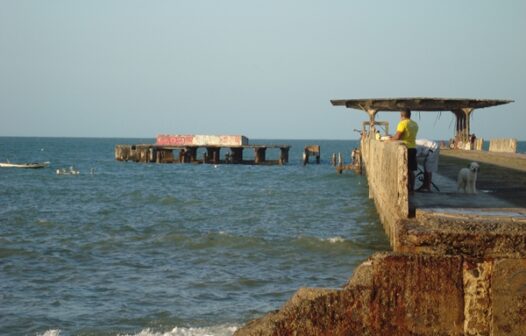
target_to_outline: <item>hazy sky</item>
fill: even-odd
[[[330,99],[397,97],[435,97],[513,99],[516,103],[475,111],[471,129],[481,137],[514,137],[525,140],[526,109],[526,0],[361,1],[187,0],[156,1],[112,0],[60,1],[0,0],[0,136],[155,137],[157,133],[202,134],[242,134],[251,138],[308,139],[338,139],[357,138],[353,132],[366,118],[366,113],[330,105]],[[453,134],[452,113],[424,114],[414,116],[421,126],[420,137],[447,139]],[[379,119],[398,121],[398,116],[380,112]]]

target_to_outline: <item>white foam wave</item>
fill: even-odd
[[[203,327],[188,328],[180,327],[174,327],[171,331],[167,332],[156,332],[149,329],[145,329],[137,334],[131,335],[127,334],[118,336],[231,336],[239,327],[235,326],[217,325],[219,326]]]
[[[313,242],[327,242],[331,244],[341,243],[345,243],[346,239],[340,236],[325,238],[314,237],[304,236],[301,235],[297,237],[298,240],[312,243]]]
[[[217,325],[219,326],[203,327],[188,328],[180,327],[174,327],[171,331],[167,332],[157,332],[150,329],[145,329],[136,334],[118,334],[118,336],[231,336],[238,328],[238,326]],[[59,329],[51,329],[41,334],[37,334],[37,336],[60,336],[61,330]]]
[[[59,336],[61,332],[61,330],[59,329],[52,329],[47,331],[42,334],[37,334],[37,336]]]
[[[345,239],[339,236],[335,236],[337,237],[332,237],[324,239],[322,240],[324,241],[328,241],[330,243],[340,243],[345,242]]]

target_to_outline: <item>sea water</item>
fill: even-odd
[[[0,167],[0,335],[230,335],[243,324],[281,306],[299,287],[342,287],[357,265],[377,251],[390,250],[368,191],[365,178],[348,171],[338,176],[329,162],[332,153],[342,153],[347,164],[356,141],[284,140],[262,140],[254,142],[292,145],[289,164],[281,166],[182,164],[149,164],[114,161],[115,144],[154,143],[154,139],[6,138],[0,139],[0,160],[13,162],[50,161],[50,167],[36,170]],[[301,158],[304,145],[320,144],[322,153],[322,163],[303,166]],[[80,175],[57,175],[55,170],[72,167],[80,171]],[[267,158],[278,158],[279,152],[268,149]],[[245,150],[245,156],[251,156],[251,150]]]

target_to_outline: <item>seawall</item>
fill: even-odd
[[[407,150],[399,143],[363,139],[362,152],[371,197],[374,201],[380,218],[391,243],[392,251],[373,255],[355,270],[347,285],[340,289],[300,289],[282,308],[248,324],[237,331],[235,335],[526,335],[526,210],[482,191],[475,195],[460,194],[444,182],[439,193],[410,195],[407,191]],[[415,215],[409,218],[410,208],[415,208]]]

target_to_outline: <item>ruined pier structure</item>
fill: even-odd
[[[160,163],[198,163],[221,164],[286,164],[289,160],[289,145],[259,145],[261,144],[249,145],[247,137],[240,135],[158,135],[155,144],[124,145],[116,145],[115,150],[115,159],[121,161],[131,161],[147,163],[151,162]],[[267,158],[267,149],[279,149],[279,157],[274,160]],[[250,160],[244,159],[243,155],[244,149],[252,149],[254,152],[254,158]],[[222,159],[221,157],[221,149],[230,149]],[[201,155],[197,152],[202,149]],[[174,151],[179,152],[174,156]]]
[[[281,309],[249,323],[237,331],[236,335],[385,335],[395,336],[418,335],[423,336],[430,335],[526,335],[526,210],[522,208],[489,208],[469,202],[471,195],[434,193],[430,196],[450,200],[454,198],[473,204],[473,208],[433,206],[417,208],[414,215],[410,217],[410,206],[413,196],[407,190],[407,148],[398,141],[378,141],[372,136],[362,137],[361,150],[367,176],[370,196],[374,200],[379,216],[387,234],[393,251],[375,254],[357,268],[347,284],[339,289],[302,288]],[[396,111],[405,108],[417,111],[429,111],[466,110],[497,105],[507,101],[454,100],[384,99],[369,100],[332,101],[334,105],[352,107],[367,111]],[[369,112],[373,123],[376,112]]]
[[[309,163],[309,159],[311,156],[316,158],[315,159],[317,164],[320,164],[320,158],[321,154],[320,147],[319,145],[309,145],[304,147],[303,158],[303,164],[305,165]]]

